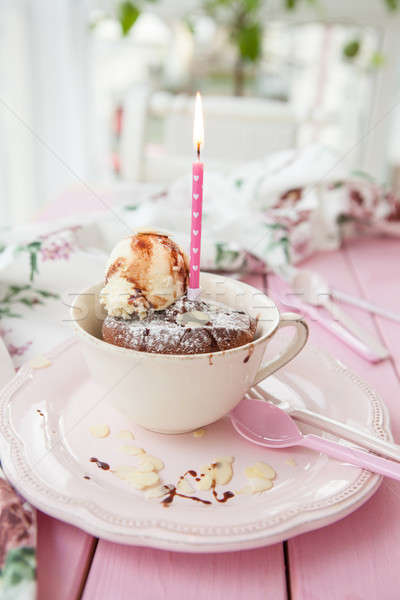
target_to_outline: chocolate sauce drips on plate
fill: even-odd
[[[169,490],[168,494],[161,502],[164,507],[168,507],[173,501],[176,496],[187,499],[202,503],[206,505],[210,505],[213,503],[211,501],[202,499],[196,496],[191,496],[182,494],[177,491],[176,486],[169,486]],[[217,502],[222,503],[226,502],[235,495],[232,491],[227,491],[223,493],[222,497],[218,497],[218,495],[215,489],[216,484],[216,480],[214,479],[211,486],[212,490],[213,496]],[[197,481],[200,481],[200,478],[205,475],[200,473],[200,477],[197,477],[197,472],[191,469],[186,471],[183,475],[179,477],[179,481],[182,481],[186,475],[190,475],[192,477]],[[214,463],[210,466],[216,467],[217,463]]]
[[[208,505],[212,504],[212,502],[207,500],[204,500],[198,497],[194,496],[190,496],[179,493],[177,491],[175,486],[173,486],[170,490],[167,497],[163,499],[161,503],[164,505],[162,506],[168,507],[173,501],[175,497],[176,496],[180,496],[178,497],[189,499]]]
[[[95,457],[91,457],[90,460],[90,462],[92,462],[96,464],[98,468],[102,469],[103,470],[108,470],[110,469],[110,465],[108,463],[101,461]]]

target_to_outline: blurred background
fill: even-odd
[[[198,88],[203,93],[206,127],[205,159],[209,167],[228,168],[281,149],[298,148],[318,140],[336,149],[348,161],[352,169],[364,171],[378,181],[398,187],[400,163],[399,106],[400,6],[398,0],[149,0],[1,0],[0,13],[0,225],[25,223],[67,190],[85,187],[122,186],[134,181],[168,182],[191,169],[193,95]]]

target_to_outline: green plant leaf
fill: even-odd
[[[37,289],[33,290],[40,295],[45,298],[50,298],[59,299],[59,294],[54,293],[47,290]]]
[[[265,223],[264,226],[268,229],[274,231],[279,231],[287,232],[287,227],[279,223]]]
[[[120,23],[123,35],[127,36],[140,14],[140,10],[131,1],[125,1],[120,3],[118,9],[118,19]]]
[[[38,241],[34,241],[28,244],[27,244],[26,248],[30,251],[37,251],[41,249],[42,243],[41,241],[37,240]]]
[[[386,58],[384,54],[378,51],[374,51],[371,57],[371,67],[374,68],[379,68],[383,66],[386,61]]]
[[[30,254],[30,281],[33,281],[35,274],[39,273],[38,272],[37,261],[37,254],[32,252]]]
[[[0,307],[0,319],[3,317],[17,318],[21,318],[21,315],[16,313],[13,313],[9,306],[5,306],[7,307]]]
[[[193,21],[188,17],[184,17],[183,20],[184,26],[185,24],[189,32],[193,34],[195,31],[195,26]]]
[[[244,7],[244,8],[247,12],[248,13],[257,11],[260,7],[262,3],[261,0],[242,0]]]
[[[290,263],[290,256],[289,241],[288,237],[284,236],[286,237],[282,237],[280,241],[283,248],[284,253],[287,263]]]
[[[43,301],[38,299],[39,298],[32,298],[25,297],[18,299],[18,302],[22,303],[27,306],[31,308],[32,308],[37,304],[44,304],[44,302]]]
[[[8,290],[10,294],[15,295],[22,291],[25,291],[31,288],[32,287],[28,284],[22,286],[12,285],[9,286]]]
[[[355,169],[351,171],[351,175],[353,176],[362,178],[367,180],[371,182],[375,182],[375,178],[373,176],[366,172],[360,169]]]
[[[336,221],[338,225],[342,225],[354,221],[354,217],[344,214],[340,214],[336,219]]]
[[[17,247],[17,251],[22,252],[29,252],[30,268],[30,280],[33,281],[34,275],[38,273],[37,258],[37,252],[41,249],[42,245],[42,240],[37,240],[28,244]]]
[[[215,263],[217,267],[225,267],[229,264],[233,263],[237,259],[239,252],[235,250],[229,248],[226,242],[218,242],[215,244],[216,254],[215,259]]]
[[[35,552],[33,548],[16,548],[8,551],[6,558],[5,564],[1,572],[4,588],[14,586],[25,580],[29,581],[35,579],[36,563]]]
[[[387,8],[391,11],[395,11],[398,9],[399,5],[399,0],[384,0],[385,3]]]
[[[361,44],[359,39],[354,39],[345,44],[342,51],[343,57],[348,60],[352,60],[353,59],[359,54],[361,48]]]
[[[11,303],[11,302],[15,301],[15,297],[22,291],[26,291],[32,287],[28,284],[27,285],[21,286],[13,285],[9,285],[6,293],[4,296],[0,301],[0,303],[5,304]]]
[[[257,23],[253,24],[247,25],[240,29],[237,35],[237,40],[241,58],[248,61],[255,62],[261,57],[262,47],[262,28],[260,24]]]
[[[300,3],[299,0],[284,0],[284,4],[287,10],[292,10],[296,9],[299,3]],[[311,5],[315,5],[316,4],[318,0],[306,0],[307,3]]]

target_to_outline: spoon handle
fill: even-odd
[[[355,336],[347,329],[337,321],[324,315],[316,308],[296,298],[296,302],[286,303],[286,306],[289,306],[302,314],[308,315],[312,320],[317,322],[327,330],[332,333],[349,347],[351,348],[361,356],[373,363],[381,361],[381,357],[374,353],[362,340]],[[285,300],[281,299],[282,304],[285,304]]]
[[[333,298],[351,305],[355,306],[364,310],[381,316],[387,319],[394,320],[392,321],[400,322],[400,313],[396,313],[374,304],[368,301],[361,298],[354,297],[341,291],[335,289],[331,289],[331,294]]]
[[[363,327],[362,327],[356,322],[334,302],[329,299],[324,299],[323,305],[329,313],[355,336],[357,337],[377,355],[382,360],[389,357],[389,353],[386,347],[382,345],[376,337]]]
[[[400,445],[395,443],[384,440],[349,424],[338,421],[320,413],[312,411],[306,408],[297,408],[284,400],[280,400],[259,386],[249,389],[248,396],[265,400],[274,404],[297,421],[315,427],[351,442],[366,449],[388,458],[393,459],[400,463]]]
[[[317,436],[312,434],[304,435],[299,444],[317,451],[322,452],[334,458],[388,477],[398,480],[400,480],[400,464],[394,461],[377,456],[356,448],[345,446],[337,442]]]

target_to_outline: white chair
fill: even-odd
[[[398,75],[400,48],[400,11],[393,12],[388,10],[383,0],[320,0],[316,3],[306,2],[299,2],[297,10],[285,11],[281,0],[270,0],[266,6],[269,21],[278,20],[298,24],[320,21],[324,23],[352,25],[372,28],[379,34],[379,51],[384,55],[386,62],[380,69],[376,69],[372,82],[372,91],[368,117],[362,125],[358,143],[361,147],[360,168],[381,180],[387,176],[388,166],[390,162],[389,144],[393,127],[393,119],[398,103]],[[347,154],[354,152],[354,147]],[[396,153],[400,155],[400,149]]]
[[[192,96],[161,93],[148,94],[142,88],[129,94],[125,103],[124,124],[121,142],[121,164],[123,177],[129,180],[146,181],[170,181],[189,170],[194,154],[192,138],[194,100]],[[296,144],[297,121],[289,105],[257,98],[224,97],[207,97],[203,99],[205,126],[205,138],[204,155],[209,167],[226,168],[245,161],[260,158],[271,152],[292,147]],[[151,114],[163,120],[164,137],[162,146],[155,148],[147,145],[146,134],[148,119]]]
[[[315,6],[310,3],[299,3],[298,9],[291,11],[284,10],[282,0],[272,0],[266,4],[266,19],[297,24],[317,22],[373,28],[378,34],[380,50],[386,58],[386,63],[371,76],[372,91],[365,100],[367,107],[366,116],[360,123],[355,136],[350,135],[355,128],[350,117],[349,143],[343,146],[343,153],[349,163],[368,172],[381,180],[387,176],[387,168],[390,161],[389,141],[393,131],[393,117],[396,110],[398,90],[398,59],[400,52],[400,11],[392,12],[386,10],[383,0],[334,0],[320,0]],[[206,141],[204,155],[210,163],[222,166],[257,157],[295,144],[298,123],[287,105],[258,99],[221,97],[205,99]],[[137,102],[132,96],[127,104],[127,112],[132,115],[133,120],[127,119],[124,136],[131,136],[141,125],[133,123],[143,115],[157,114],[165,120],[164,140],[161,149],[145,148],[145,130],[123,148],[134,150],[130,155],[122,152],[123,173],[129,179],[136,178],[153,181],[170,180],[187,168],[191,145],[193,99],[185,96],[172,96],[160,93],[148,96],[148,104],[142,113],[135,108]],[[392,153],[395,163],[399,162],[400,150],[397,143]],[[137,162],[135,156],[140,156],[141,160]]]

